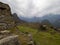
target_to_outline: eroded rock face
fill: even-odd
[[[15,26],[15,22],[12,16],[10,7],[8,7],[10,6],[1,2],[0,3],[0,45],[20,45],[20,43],[18,39],[18,35],[13,34],[9,31],[13,28],[13,30]]]
[[[11,10],[9,6],[10,5],[5,4],[1,2],[0,3],[0,30],[10,29],[14,27],[15,25],[15,23],[12,17]]]
[[[1,2],[0,3],[0,13],[1,11],[0,15],[11,15],[11,13],[9,5],[5,4]]]

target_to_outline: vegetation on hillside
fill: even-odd
[[[35,29],[29,26],[23,25],[19,25],[21,26],[17,26],[20,32],[25,32],[23,33],[27,32],[32,34],[33,38],[34,42],[35,40],[36,45],[60,45],[60,33],[56,32],[54,29],[49,27],[50,28],[46,29],[48,31],[42,31],[41,29],[39,30],[40,29]]]

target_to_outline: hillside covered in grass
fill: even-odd
[[[32,28],[28,26],[23,25],[19,25],[21,26],[18,26],[18,28],[20,32],[25,32],[23,33],[27,32],[31,33],[33,37],[33,41],[34,40],[36,45],[60,45],[60,33],[56,31],[53,29],[49,28],[48,31],[41,31],[41,28],[40,31],[37,29]]]

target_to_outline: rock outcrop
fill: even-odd
[[[12,15],[14,20],[16,24],[16,25],[20,25],[21,24],[26,23],[26,21],[22,20],[18,17],[16,13],[12,13],[14,14]]]
[[[4,38],[0,40],[0,45],[20,45],[17,38],[17,35],[13,36],[11,36]]]
[[[9,30],[14,29],[15,25],[15,22],[12,16],[10,7],[8,7],[10,6],[1,2],[0,3],[0,45],[20,45],[20,43],[18,39],[18,35],[16,35],[10,32]]]
[[[16,13],[12,14],[11,15],[11,10],[9,6],[10,5],[5,4],[1,2],[0,3],[0,45],[34,45],[34,41],[31,34],[27,33],[20,32],[18,28],[16,26],[21,24],[26,23],[26,22],[18,18],[18,17]],[[19,35],[14,35],[17,34]],[[20,39],[20,40],[19,41],[19,39]],[[21,42],[20,43],[20,41],[21,41]]]
[[[0,3],[0,30],[9,29],[13,28],[15,24],[15,23],[12,17],[11,10],[9,6],[10,5],[5,4],[1,2]]]
[[[11,13],[9,5],[5,4],[1,2],[0,3],[0,13],[1,11],[0,15],[11,15]]]
[[[10,31],[4,30],[6,31],[0,31],[0,45],[20,45],[20,42],[18,40],[18,35],[11,34]]]

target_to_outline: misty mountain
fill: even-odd
[[[30,17],[32,18],[24,17],[20,16],[20,19],[28,22],[40,22],[41,20],[41,18],[39,17]]]
[[[50,15],[46,15],[42,17],[42,20],[46,19],[50,21],[51,24],[55,27],[60,28],[60,14],[48,14]]]
[[[41,24],[46,25],[51,25],[50,21],[46,19],[44,20],[43,21],[42,19]]]
[[[60,28],[60,19],[56,20],[53,24],[53,26],[58,27],[56,28]]]
[[[30,22],[41,22],[41,21],[46,19],[47,20],[48,20],[52,23],[56,22],[55,21],[60,19],[60,14],[48,14],[42,17],[30,17],[32,18],[24,17],[20,17],[20,19]]]
[[[55,21],[60,19],[60,14],[48,14],[44,16],[40,19],[44,20],[47,19],[48,20],[52,23],[56,22]]]
[[[35,17],[29,18],[21,17],[19,18],[28,22],[41,22],[49,24],[47,23],[51,24],[50,23],[54,26],[56,27],[60,27],[59,23],[60,25],[60,14],[48,14],[42,17]]]
[[[25,23],[25,21],[21,20],[17,15],[16,13],[13,13],[12,16],[16,24],[18,24],[18,25],[22,23]]]

